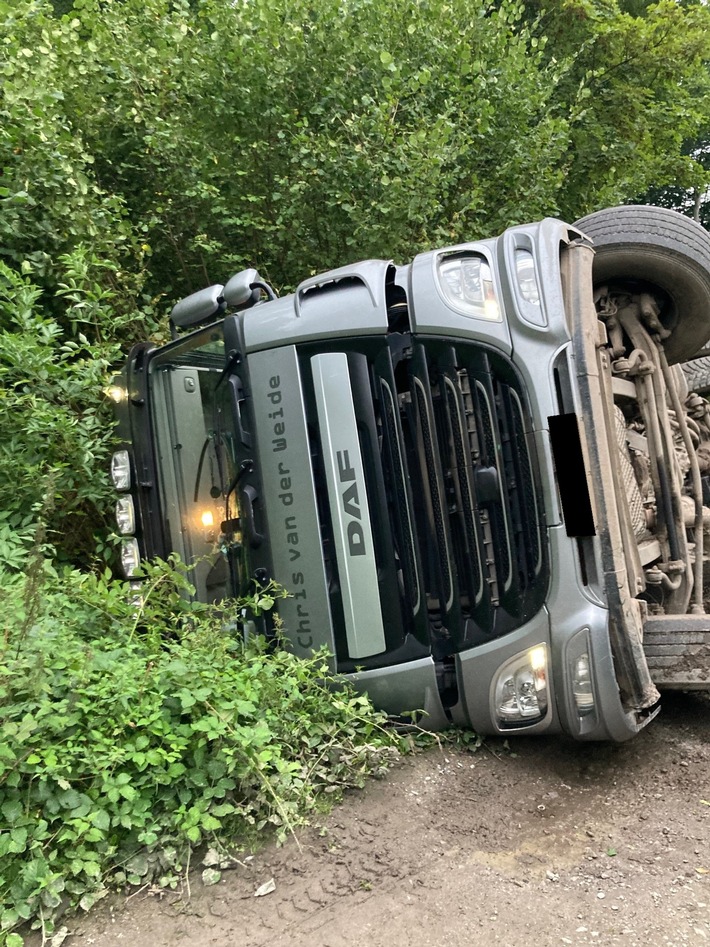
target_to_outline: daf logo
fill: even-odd
[[[337,459],[339,480],[341,485],[348,484],[341,492],[341,502],[344,513],[350,518],[347,525],[347,533],[348,547],[350,556],[366,556],[364,532],[361,524],[362,516],[355,469],[350,464],[349,451],[338,451],[336,455]]]

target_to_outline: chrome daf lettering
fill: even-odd
[[[361,556],[366,554],[365,539],[363,528],[358,521],[362,520],[362,516],[355,470],[350,464],[348,450],[336,452],[340,484],[350,482],[349,486],[342,492],[341,497],[344,512],[353,518],[347,525],[347,532],[348,548],[350,556]]]

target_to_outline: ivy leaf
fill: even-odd
[[[222,874],[220,870],[210,867],[204,869],[201,876],[203,884],[206,886],[211,886],[216,884],[220,881]]]

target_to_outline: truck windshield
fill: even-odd
[[[238,518],[233,491],[236,467],[228,385],[221,382],[225,364],[224,343],[220,326],[211,328],[167,348],[152,360],[150,381],[157,468],[168,547],[179,553],[183,561],[195,567],[191,578],[199,601],[218,601],[237,592],[230,570],[229,546],[239,546]],[[225,539],[223,524],[229,537]]]

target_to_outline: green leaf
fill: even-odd
[[[108,831],[110,827],[110,815],[104,810],[96,810],[91,813],[90,817],[94,825],[103,832]]]
[[[205,868],[202,873],[202,881],[205,886],[211,886],[218,883],[221,879],[222,875],[221,871],[213,868]]]
[[[0,810],[8,823],[13,824],[23,815],[23,808],[21,804],[18,800],[10,800],[5,802],[0,806]]]
[[[4,931],[16,925],[19,919],[19,915],[17,911],[12,908],[5,908],[0,915],[0,929]]]

